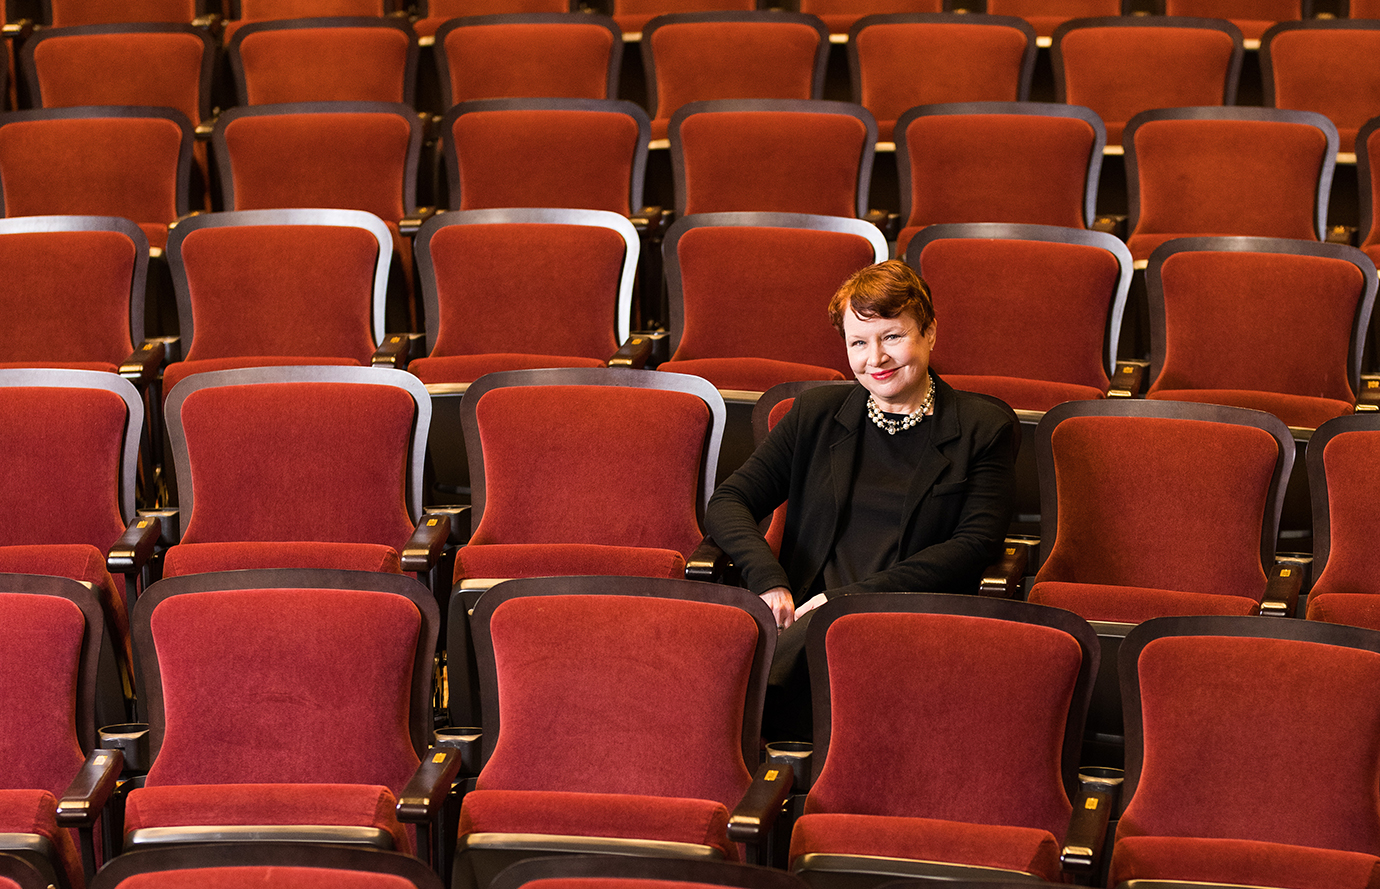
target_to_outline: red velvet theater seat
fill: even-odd
[[[394,0],[229,0],[230,21],[225,22],[223,40],[228,47],[239,28],[255,22],[327,17],[381,17],[393,11],[396,5]]]
[[[1375,0],[1348,0],[1346,7],[1346,14],[1353,19],[1375,19],[1380,18],[1380,3]]]
[[[652,140],[666,139],[671,118],[680,107],[692,101],[747,98],[822,99],[829,40],[827,27],[814,15],[773,11],[741,11],[737,12],[689,12],[660,15],[643,25],[641,48],[652,120]]]
[[[469,12],[444,24],[435,34],[436,58],[444,106],[448,109],[461,102],[495,98],[552,97],[603,99],[617,98],[623,48],[622,34],[613,20],[603,15],[560,11],[481,15]]]
[[[260,839],[356,844],[412,852],[415,842],[405,822],[417,823],[419,857],[434,864],[424,829],[449,791],[459,751],[430,748],[433,728],[431,684],[439,615],[433,594],[411,578],[359,571],[263,570],[168,578],[151,587],[135,608],[135,630],[149,726],[149,763],[146,781],[125,799],[124,847]]]
[[[1339,137],[1338,150],[1344,153],[1355,152],[1356,134],[1365,122],[1380,114],[1380,32],[1380,22],[1342,19],[1282,22],[1271,27],[1261,39],[1260,58],[1267,105],[1279,108],[1307,110],[1322,113],[1336,125]],[[1339,67],[1338,60],[1346,60],[1346,64]]]
[[[812,616],[807,644],[814,708],[813,782],[791,836],[791,869],[815,886],[869,885],[911,875],[943,879],[1061,878],[1059,859],[1078,793],[1077,765],[1083,726],[1100,657],[1096,634],[1086,622],[1068,612],[999,599],[925,594],[851,595],[830,600]],[[865,874],[872,883],[853,882]]]
[[[140,225],[152,248],[161,251],[167,239],[169,224],[188,213],[193,129],[185,115],[172,108],[121,106],[85,106],[70,108],[17,111],[0,114],[0,188],[6,217],[46,215],[93,215],[125,217]]]
[[[910,240],[922,227],[936,223],[1001,222],[1090,228],[1093,217],[1105,135],[1101,120],[1089,109],[1055,103],[1019,102],[971,102],[920,106],[906,111],[896,123],[895,135],[903,226],[896,244],[897,255],[903,255]]]
[[[124,762],[119,752],[97,750],[97,690],[116,677],[97,675],[102,656],[109,657],[110,637],[105,633],[101,605],[91,590],[71,579],[0,573],[0,610],[5,616],[0,634],[0,705],[7,715],[5,731],[0,732],[0,753],[6,765],[0,776],[0,852],[16,856],[43,873],[45,884],[63,889],[82,889],[97,866],[92,831]],[[75,838],[81,833],[81,853]]]
[[[0,368],[0,453],[4,454],[5,480],[0,493],[0,572],[62,576],[89,585],[101,602],[126,696],[133,697],[128,610],[159,534],[159,521],[138,517],[135,507],[137,457],[145,405],[132,384],[110,372],[89,370]],[[101,716],[123,722],[123,711],[118,703]]]
[[[432,412],[423,384],[410,374],[389,368],[296,366],[245,368],[198,373],[177,385],[167,398],[167,416],[178,485],[181,538],[164,556],[164,576],[255,568],[335,568],[380,572],[415,571],[425,579],[435,566],[450,523],[421,514],[421,463]]]
[[[454,886],[487,887],[497,868],[516,858],[559,852],[613,852],[661,857],[742,859],[742,851],[727,831],[729,819],[753,784],[759,760],[761,708],[777,631],[765,603],[743,589],[681,580],[605,577],[519,579],[494,587],[479,600],[473,615],[483,702],[483,764],[474,789],[465,796],[461,810]],[[762,766],[758,782],[789,788],[788,773]]]
[[[1101,17],[1131,14],[1133,4],[1127,0],[987,0],[986,11],[990,14],[995,14],[1022,17],[1030,23],[1041,37],[1048,37],[1062,24],[1072,19],[1086,17]]]
[[[669,133],[677,215],[746,211],[801,213],[849,217],[866,216],[877,131],[875,120],[865,108],[851,103],[782,99],[727,99],[686,103],[671,118]]]
[[[469,101],[452,107],[442,122],[451,210],[467,210],[513,207],[558,207],[605,210],[628,216],[641,207],[650,125],[645,111],[631,102],[617,100],[528,98]]]
[[[1334,418],[1319,426],[1310,438],[1306,457],[1313,511],[1313,583],[1308,598],[1307,618],[1380,630],[1380,573],[1376,566],[1375,532],[1380,526],[1379,499],[1375,495],[1375,467],[1380,461],[1380,417],[1367,413]]]
[[[1058,100],[1090,108],[1102,118],[1107,131],[1107,145],[1120,146],[1125,125],[1138,113],[1162,107],[1234,105],[1244,52],[1240,31],[1228,21],[1216,19],[1128,16],[1074,19],[1059,26],[1053,33],[1051,51]]]
[[[370,848],[282,842],[244,843],[152,848],[122,854],[102,870],[91,889],[178,889],[189,886],[226,888],[251,885],[267,889],[443,889],[444,884],[433,870],[413,856]]]
[[[948,102],[1019,101],[1028,100],[1036,57],[1036,34],[1029,24],[1017,17],[967,14],[960,17],[938,11],[897,13],[878,9],[876,14],[857,19],[848,30],[848,53],[852,80],[853,100],[867,108],[876,117],[880,142],[893,142],[896,119],[913,106]]]
[[[1359,889],[1380,884],[1380,818],[1373,789],[1378,777],[1375,750],[1380,740],[1380,633],[1311,622],[1220,617],[1158,619],[1132,630],[1120,652],[1121,681],[1127,708],[1126,804],[1119,821],[1108,886],[1135,879],[1280,886],[1301,889]]]
[[[1121,321],[1131,278],[1131,258],[1123,243],[1106,233],[1056,227],[973,223],[929,226],[909,242],[905,259],[930,285],[937,316],[943,319],[943,348],[935,352],[930,366],[956,388],[995,396],[1017,410],[1044,412],[1064,401],[1105,397],[1110,388]]]
[[[863,267],[887,259],[886,244],[876,226],[862,220],[786,213],[717,213],[686,216],[672,225],[663,242],[671,315],[670,333],[672,356],[659,369],[701,376],[739,400],[756,401],[756,395],[784,381],[849,379],[852,375],[841,337],[828,321],[827,303],[844,280]]]
[[[734,887],[738,889],[808,889],[808,885],[797,877],[773,868],[707,860],[645,858],[611,855],[589,855],[524,859],[503,870],[490,885],[490,889],[592,889],[594,884],[617,887],[621,889],[676,889],[680,887]]]
[[[414,104],[419,52],[416,36],[404,19],[371,17],[308,18],[250,23],[238,28],[227,44],[227,53],[240,105],[259,105],[301,102],[362,101]]]
[[[81,26],[99,24],[146,22],[189,23],[210,11],[205,0],[42,0],[43,20],[53,27]]]
[[[1151,311],[1151,384],[1146,398],[1228,404],[1272,412],[1292,428],[1311,429],[1354,410],[1360,385],[1360,362],[1377,286],[1373,263],[1358,250],[1344,245],[1261,238],[1194,238],[1166,242],[1151,255],[1146,281]],[[1279,330],[1289,330],[1287,345],[1279,340]]]
[[[1281,420],[1259,411],[1205,404],[1135,400],[1069,402],[1047,412],[1037,428],[1036,448],[1041,478],[1041,563],[1029,600],[1068,609],[1090,620],[1136,623],[1156,616],[1180,614],[1256,614],[1266,593],[1268,568],[1272,567],[1283,492],[1295,451],[1292,437]]]
[[[603,366],[629,336],[633,287],[639,251],[638,234],[625,217],[605,210],[515,209],[455,211],[428,219],[417,238],[417,254],[428,324],[426,356],[411,360],[408,368],[435,394],[460,391],[487,372],[530,368]]]
[[[1260,40],[1265,31],[1276,22],[1306,19],[1312,18],[1312,0],[1163,0],[1164,13],[1171,16],[1191,16],[1211,18],[1228,19],[1240,29],[1244,37],[1249,40]]]
[[[1327,205],[1337,149],[1337,129],[1328,119],[1314,112],[1265,108],[1216,106],[1162,109],[1139,113],[1127,125],[1123,134],[1129,206],[1129,246],[1136,261],[1145,261],[1157,246],[1172,238],[1194,236],[1250,236],[1320,240],[1325,230]]]
[[[466,17],[496,15],[516,15],[581,12],[570,0],[482,0],[423,0],[415,5],[419,11],[419,16],[413,23],[413,28],[424,43],[430,38],[434,38],[442,26],[452,19]],[[443,42],[435,38],[434,45],[439,45]]]

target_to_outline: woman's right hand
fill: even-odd
[[[791,591],[785,587],[776,587],[761,594],[761,598],[771,608],[779,631],[791,626],[795,619],[795,613],[793,597]]]

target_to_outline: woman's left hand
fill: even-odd
[[[785,587],[777,587],[761,594],[761,598],[771,608],[779,631],[788,627],[795,621],[795,613],[793,597],[789,589]]]

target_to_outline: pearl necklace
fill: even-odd
[[[884,415],[873,396],[869,396],[867,404],[867,414],[874,424],[891,435],[911,428],[922,422],[926,414],[932,409],[935,396],[935,388],[932,376],[927,373],[928,391],[925,399],[920,408],[899,421],[888,418]]]

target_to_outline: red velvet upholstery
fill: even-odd
[[[681,322],[672,360],[661,367],[667,371],[678,367],[705,377],[719,387],[763,391],[782,380],[852,378],[842,340],[828,320],[826,307],[837,287],[853,272],[876,261],[874,245],[852,232],[793,228],[783,224],[744,225],[700,224],[692,217],[677,222],[667,242],[675,251],[674,265],[668,259],[668,276],[678,269],[679,281],[672,283],[673,302],[679,295]]]
[[[804,0],[800,5],[800,11],[819,17],[833,34],[847,34],[857,21],[866,16],[876,14],[941,13],[947,4],[942,0],[906,0],[900,3],[883,3],[872,0]]]
[[[1118,291],[1124,267],[1129,276],[1129,255],[1109,247],[1035,239],[1021,240],[1019,231],[1006,238],[981,238],[982,230],[953,229],[954,234],[977,236],[946,238],[939,234],[922,245],[916,265],[931,289],[937,318],[942,319],[942,339],[930,365],[956,388],[998,396],[1014,409],[1044,411],[1065,400],[1104,397],[1108,389],[1106,333],[1113,306],[1123,300]]]
[[[455,116],[447,132],[446,151],[457,159],[459,195],[451,194],[452,209],[464,210],[499,207],[572,207],[607,210],[627,215],[635,209],[630,204],[630,183],[641,146],[638,120],[613,105],[606,110],[548,109],[500,110],[475,110]]]
[[[1380,18],[1380,3],[1375,0],[1349,0],[1349,17],[1355,19],[1373,19]]]
[[[333,25],[327,19],[318,27],[305,28],[264,26],[242,32],[229,46],[232,55],[237,54],[245,91],[241,103],[252,105],[299,102],[344,101],[409,102],[408,61],[416,38],[405,29],[381,23],[372,27],[362,22]]]
[[[1125,124],[1138,113],[1155,108],[1221,105],[1229,91],[1234,95],[1239,66],[1233,70],[1233,57],[1241,50],[1227,31],[1178,23],[1162,27],[1150,18],[1133,20],[1135,25],[1088,25],[1063,31],[1054,58],[1061,61],[1065,101],[1093,109],[1105,122],[1108,145],[1120,145]]]
[[[1341,431],[1325,439],[1316,433],[1320,454],[1310,451],[1310,486],[1325,488],[1325,501],[1314,495],[1316,514],[1324,501],[1327,512],[1315,519],[1315,528],[1325,524],[1325,552],[1320,552],[1322,563],[1309,594],[1307,615],[1309,619],[1380,629],[1380,590],[1375,569],[1374,531],[1380,518],[1375,497],[1369,496],[1370,482],[1380,449],[1380,436],[1368,428],[1353,428],[1349,424],[1365,422],[1359,415],[1355,420],[1346,421]],[[1318,472],[1316,464],[1321,464],[1322,472]]]
[[[403,876],[347,870],[274,865],[270,866],[244,866],[167,870],[133,875],[119,882],[119,889],[177,889],[194,882],[198,889],[244,889],[247,885],[262,889],[415,889],[416,884]]]
[[[144,788],[129,794],[125,829],[182,824],[351,824],[388,827],[403,849],[411,848],[393,813],[394,801],[419,764],[408,725],[421,623],[418,606],[404,596],[380,591],[336,589],[220,589],[207,592],[185,592],[160,599],[146,616],[157,658],[158,697],[151,710],[155,756]],[[320,738],[303,727],[324,724],[351,742],[323,747]],[[206,738],[227,738],[207,756]]]
[[[162,247],[167,237],[167,226],[180,214],[179,197],[185,201],[187,168],[179,167],[183,144],[190,145],[190,131],[163,117],[102,117],[27,119],[13,116],[0,122],[0,179],[6,216],[61,214],[123,216],[138,223],[153,247]]]
[[[350,17],[383,16],[391,7],[386,0],[239,0],[240,18],[224,22],[223,37],[224,43],[228,46],[239,28],[252,22],[289,19],[323,17]]]
[[[818,111],[788,110],[767,106],[757,110],[704,106],[703,113],[690,113],[673,123],[673,156],[680,157],[678,208],[680,214],[744,211],[769,211],[844,216],[858,216],[860,195],[859,164],[870,161],[869,140],[875,140],[864,120],[849,113],[835,112],[822,104]]]
[[[617,36],[599,21],[588,21],[586,16],[565,13],[569,0],[555,0],[553,11],[563,14],[563,20],[459,24],[438,35],[439,47],[445,54],[444,68],[448,75],[450,105],[474,99],[514,97],[559,97],[610,99],[608,76],[611,55],[622,50]],[[464,15],[476,15],[470,3]]]
[[[861,24],[851,38],[850,50],[856,57],[854,97],[877,118],[879,141],[891,141],[896,121],[909,107],[946,102],[1016,101],[1027,97],[1022,94],[1024,57],[1030,38],[1020,29],[991,21],[971,22],[965,18],[939,21],[878,21]],[[822,16],[832,29],[841,16]],[[939,3],[918,3],[935,9],[914,11],[938,11]],[[900,12],[889,5],[874,12]]]
[[[898,123],[898,163],[907,166],[909,183],[909,213],[896,243],[900,256],[918,229],[934,223],[986,222],[1031,223],[1086,228],[1086,196],[1089,185],[1089,158],[1098,141],[1098,131],[1083,118],[1037,114],[979,113],[925,113]]]
[[[1301,19],[1303,0],[1164,0],[1164,13],[1173,16],[1192,16],[1229,19],[1240,28],[1245,39],[1259,39],[1274,22]]]
[[[493,579],[519,577],[616,575],[676,578],[685,576],[685,556],[674,549],[581,543],[497,544],[466,546],[457,553],[455,578],[482,578]]]
[[[1269,60],[1275,107],[1315,111],[1326,115],[1338,128],[1340,152],[1354,152],[1356,133],[1366,121],[1380,114],[1380,73],[1376,65],[1361,63],[1343,77],[1336,64],[1337,59],[1372,60],[1380,58],[1380,30],[1369,27],[1329,27],[1324,28],[1302,27],[1281,29],[1273,33],[1262,61]]]
[[[61,829],[56,824],[56,810],[57,800],[53,794],[45,790],[0,789],[0,833],[38,834],[50,840],[57,851],[59,862],[70,885],[79,889],[85,885],[80,855],[69,831]]]
[[[1314,428],[1332,417],[1350,413],[1355,402],[1350,367],[1354,328],[1368,284],[1360,268],[1349,257],[1297,255],[1259,251],[1194,250],[1187,244],[1180,252],[1167,253],[1154,276],[1162,284],[1164,310],[1163,347],[1152,346],[1153,354],[1164,356],[1146,397],[1230,404],[1273,412],[1292,427]],[[1271,292],[1268,315],[1250,311],[1250,307]],[[1282,330],[1289,330],[1287,346],[1279,339]]]
[[[569,0],[428,0],[424,5],[425,15],[413,22],[413,29],[420,37],[433,36],[444,23],[454,18],[467,16],[532,13],[564,13],[572,11]]]
[[[1119,15],[1123,12],[1121,0],[987,0],[986,11],[991,14],[1020,16],[1028,20],[1040,36],[1050,36],[1057,26],[1070,19],[1082,17]]]
[[[163,577],[255,568],[314,568],[402,573],[399,551],[390,545],[324,541],[275,540],[247,542],[180,543],[166,551],[163,566]]]
[[[1006,868],[1058,879],[1058,851],[1072,811],[1063,778],[1064,736],[1083,657],[1080,640],[1054,627],[959,614],[881,613],[840,614],[827,628],[828,691],[832,725],[824,761],[793,832],[790,855],[795,867],[803,855],[818,853],[858,854]]]
[[[63,577],[90,585],[100,601],[111,638],[123,653],[123,664],[132,663],[126,583],[123,575],[112,577],[106,566],[105,553],[114,542],[113,538],[102,548],[83,543],[50,542],[38,544],[0,546],[0,572]],[[28,518],[50,518],[36,512]],[[20,526],[35,524],[30,521],[19,521]]]
[[[52,18],[51,25],[57,27],[109,23],[154,22],[188,23],[196,17],[198,11],[196,0],[51,0],[50,5]]]
[[[755,0],[613,0],[613,17],[625,34],[641,32],[653,17],[668,13],[731,10],[749,11],[757,8]]]
[[[1247,613],[1263,599],[1266,578],[1262,564],[1262,528],[1272,506],[1272,475],[1280,458],[1280,447],[1270,432],[1250,426],[1175,417],[1113,416],[1071,416],[1054,425],[1050,440],[1057,486],[1057,536],[1029,595],[1030,601],[1067,608],[1089,619],[1135,622],[1157,613]],[[1230,598],[1223,602],[1209,601],[1184,593]]]
[[[250,355],[233,357],[178,361],[168,365],[164,372],[164,392],[165,396],[183,380],[194,374],[241,368],[258,367],[315,366],[359,366],[356,359],[315,356],[269,356]]]
[[[794,20],[775,21],[767,17],[748,20],[667,21],[649,28],[644,38],[643,57],[655,85],[651,139],[666,139],[670,117],[685,103],[701,100],[746,98],[819,99],[815,82],[816,59],[823,37],[809,22]]]
[[[730,605],[648,596],[560,595],[515,597],[497,605],[488,624],[496,664],[500,729],[495,747],[462,809],[461,832],[489,830],[663,839],[708,844],[737,859],[737,848],[726,840],[727,809],[736,805],[751,779],[742,752],[744,708],[759,630],[755,617]]]
[[[1137,657],[1143,760],[1127,765],[1139,769],[1139,780],[1119,823],[1109,885],[1132,878],[1223,881],[1293,887],[1375,886],[1380,880],[1380,815],[1375,800],[1380,713],[1365,690],[1380,686],[1380,653],[1296,639],[1216,635],[1206,628],[1203,635],[1172,635],[1149,639]]]
[[[133,350],[130,321],[131,287],[136,265],[136,244],[130,237],[115,231],[60,231],[56,232],[17,232],[0,234],[0,263],[5,269],[6,285],[0,292],[0,315],[6,318],[6,335],[0,342],[0,359],[14,366],[33,366],[36,361],[72,367],[83,363],[112,373]],[[80,282],[80,312],[58,307],[74,305],[75,282]]]
[[[1136,177],[1130,187],[1138,196],[1139,212],[1127,244],[1136,260],[1146,259],[1155,248],[1171,238],[1195,235],[1246,235],[1317,240],[1316,217],[1320,182],[1330,148],[1324,130],[1302,122],[1220,118],[1147,120],[1126,134],[1133,144],[1134,164],[1128,156],[1128,177]]]

